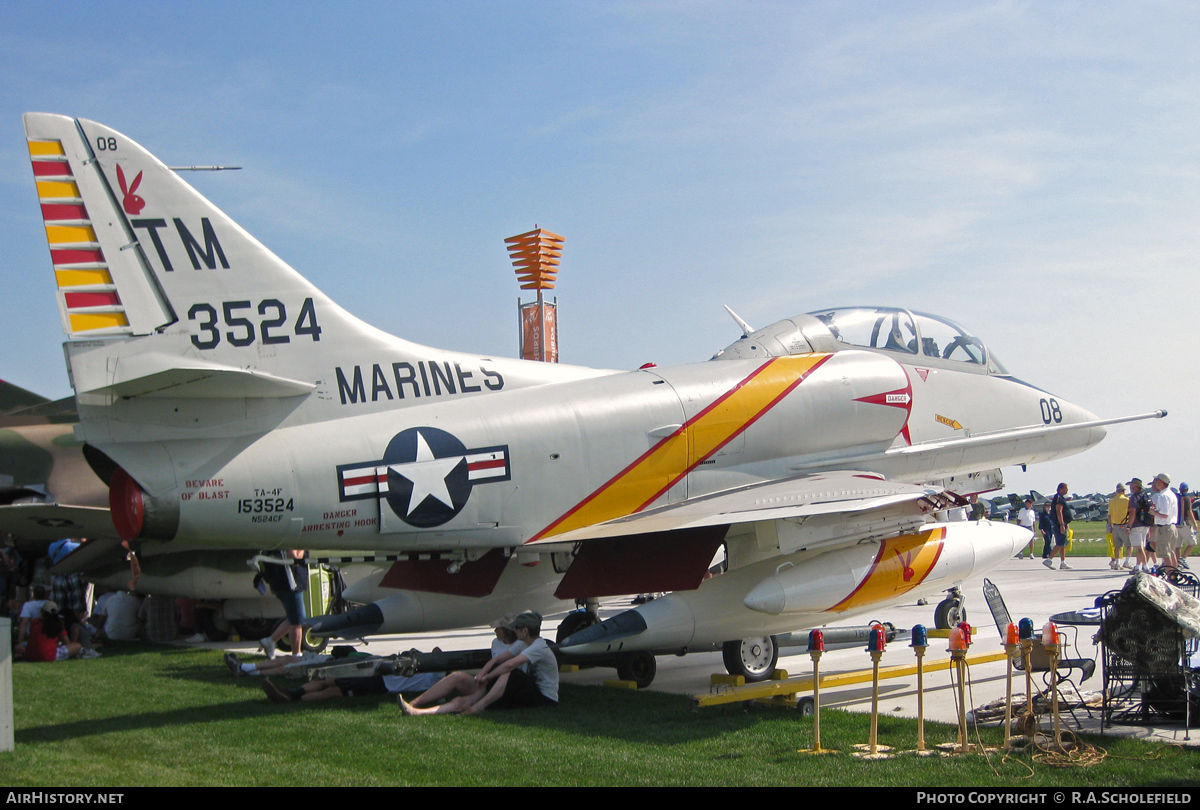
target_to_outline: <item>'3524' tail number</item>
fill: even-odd
[[[322,330],[318,324],[313,299],[306,298],[289,330],[289,318],[285,304],[277,299],[264,299],[255,306],[248,300],[222,302],[220,316],[214,304],[196,303],[188,310],[188,320],[198,322],[199,333],[191,336],[191,341],[196,348],[203,350],[214,349],[225,339],[231,346],[244,347],[259,342],[266,345],[290,343],[292,336],[310,338],[314,342],[319,341]],[[255,311],[259,317],[254,319]]]

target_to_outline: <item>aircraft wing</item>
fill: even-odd
[[[555,593],[558,598],[574,598],[580,594],[603,595],[697,588],[728,531],[737,524],[767,522],[773,529],[771,540],[778,543],[778,554],[846,546],[862,540],[915,532],[927,522],[927,515],[952,503],[951,496],[921,487],[889,481],[874,473],[841,471],[805,475],[773,482],[727,490],[575,530],[533,542],[541,551],[573,550],[575,558]]]
[[[839,471],[806,475],[728,490],[653,509],[535,541],[532,545],[560,544],[608,538],[705,528],[769,520],[863,513],[903,504],[914,504],[913,508],[901,510],[916,515],[945,508],[947,501],[943,495],[919,486],[887,481],[877,474],[852,471]]]
[[[48,400],[40,395],[26,390],[0,379],[0,414],[5,413],[46,403]]]
[[[0,531],[7,532],[25,540],[34,541],[56,540],[66,538],[75,538],[113,536],[115,532],[109,509],[101,507],[71,506],[50,503],[11,504],[0,508]]]

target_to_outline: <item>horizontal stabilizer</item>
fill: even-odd
[[[8,532],[21,539],[32,541],[55,540],[66,538],[77,539],[88,537],[116,536],[109,509],[100,507],[66,506],[56,504],[34,503],[30,504],[18,504],[0,507],[0,532]]]
[[[93,374],[89,354],[75,354],[82,361],[75,364],[75,384],[79,394],[107,395],[122,398],[153,397],[190,398],[280,398],[306,395],[316,389],[314,384],[277,376],[264,371],[238,368],[196,359],[183,360],[158,353],[141,354],[120,359],[113,372],[103,371],[97,365]]]

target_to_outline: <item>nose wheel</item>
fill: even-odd
[[[768,679],[775,670],[778,658],[778,645],[775,636],[761,636],[726,642],[722,648],[723,661],[729,674],[743,676],[747,682],[758,682]]]
[[[965,606],[965,598],[960,589],[956,587],[948,591],[949,595],[936,606],[934,613],[934,624],[936,629],[949,629],[956,626],[961,622],[967,621],[967,612]]]

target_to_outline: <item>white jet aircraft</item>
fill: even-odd
[[[370,327],[344,311],[133,140],[99,123],[33,112],[23,119],[53,265],[86,458],[108,486],[114,532],[129,543],[214,548],[321,548],[397,555],[397,560],[346,593],[367,607],[316,623],[327,634],[407,633],[478,624],[507,611],[642,592],[674,593],[592,627],[593,615],[575,612],[562,646],[583,653],[642,655],[724,645],[730,667],[761,677],[774,664],[774,636],[944,591],[1003,562],[1028,542],[1028,532],[1002,523],[935,522],[934,515],[967,494],[1000,487],[1000,467],[1052,460],[1082,451],[1102,440],[1107,424],[1165,414],[1103,419],[1011,376],[981,340],[948,320],[899,308],[859,307],[821,310],[750,331],[706,363],[620,372],[449,352],[410,343]],[[728,571],[706,580],[709,563],[724,546]],[[943,602],[943,620],[959,606]]]

